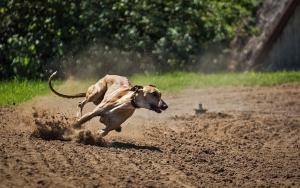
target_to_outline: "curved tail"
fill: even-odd
[[[54,89],[52,86],[51,82],[52,78],[56,75],[57,71],[55,72],[49,77],[48,82],[50,88],[52,92],[61,97],[66,98],[76,98],[85,97],[86,95],[86,93],[79,93],[71,95],[67,95],[63,94],[60,93],[55,90]]]

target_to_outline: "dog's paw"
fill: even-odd
[[[97,131],[96,134],[101,135],[103,137],[107,135],[109,133],[107,132],[106,131],[102,129],[102,130]]]
[[[114,130],[117,132],[121,132],[122,131],[122,127],[120,126]]]
[[[77,122],[73,124],[73,128],[76,129],[81,129],[82,127],[82,125],[78,122]]]
[[[82,114],[79,110],[78,112],[77,110],[76,115],[77,120],[81,118],[82,116]]]

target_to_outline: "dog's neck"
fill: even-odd
[[[137,104],[135,102],[135,96],[138,91],[134,91],[130,98],[131,103],[134,108],[142,108]]]

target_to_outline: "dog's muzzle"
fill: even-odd
[[[156,105],[151,105],[151,110],[155,111],[157,113],[161,113],[163,109],[164,110],[165,110],[169,107],[168,106],[162,99],[162,104],[158,107],[154,106]]]

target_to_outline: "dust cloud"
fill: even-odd
[[[107,146],[107,142],[99,135],[90,131],[87,131],[74,129],[73,124],[76,120],[73,118],[68,117],[68,115],[59,113],[54,114],[50,114],[46,111],[42,109],[33,108],[34,110],[32,116],[34,120],[35,127],[31,135],[32,137],[39,138],[45,140],[53,140],[68,141],[72,141],[83,144],[88,145],[93,145],[105,147]]]
[[[131,75],[135,73],[140,73],[151,72],[155,70],[154,66],[156,61],[152,53],[147,52],[139,53],[134,53],[122,51],[121,49],[110,47],[103,42],[99,42],[85,45],[79,50],[75,51],[70,50],[70,52],[64,55],[64,57],[60,59],[54,59],[48,66],[48,76],[52,74],[53,72],[58,70],[58,76],[64,79],[74,78],[79,79],[99,79],[108,74],[113,74],[127,76]]]

